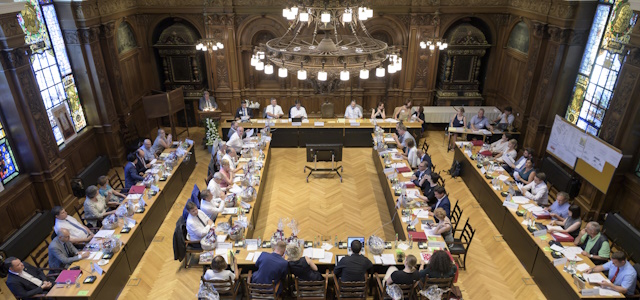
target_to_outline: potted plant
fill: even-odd
[[[205,121],[206,128],[205,135],[205,144],[207,147],[210,153],[214,153],[211,151],[217,151],[218,142],[220,139],[217,123],[210,118],[206,118]]]

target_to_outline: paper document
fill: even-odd
[[[245,260],[250,261],[252,261],[253,260],[254,252],[249,252],[246,257]]]
[[[512,199],[514,203],[521,204],[526,204],[530,202],[531,201],[527,198],[522,196],[513,196]],[[523,206],[524,208],[524,205]]]
[[[491,131],[490,131],[486,129],[482,129],[477,132],[479,132],[484,135],[490,135],[492,134]]]
[[[405,243],[399,243],[397,248],[402,250],[405,251],[408,249],[409,249],[409,245]]]
[[[419,193],[420,195],[420,190],[416,189],[409,189],[405,191],[408,198],[413,199],[418,198]]]
[[[256,251],[258,248],[258,244],[257,239],[247,239],[245,240],[247,247],[247,251]]]
[[[253,258],[254,263],[257,262],[258,259],[262,252],[255,252]]]
[[[621,293],[618,292],[607,288],[598,288],[599,295],[604,296],[622,296]]]
[[[604,281],[608,282],[609,280],[606,278],[600,273],[590,273],[588,274],[582,274],[585,279],[586,280],[590,283],[601,283]]]
[[[384,265],[394,265],[396,264],[394,255],[392,254],[382,254],[381,257],[383,266]]]
[[[253,135],[254,131],[254,129],[250,129],[246,131],[246,137],[251,137]]]
[[[216,239],[218,243],[222,243],[226,240],[227,236],[228,235],[218,235],[216,238]]]
[[[506,175],[500,175],[496,178],[501,181],[505,181],[510,179],[510,177]]]
[[[326,251],[331,250],[329,249],[333,248],[333,245],[328,243],[323,243],[321,247],[323,249]]]
[[[111,236],[114,234],[115,230],[108,230],[100,229],[94,236],[94,238],[106,238]]]
[[[394,168],[401,168],[406,167],[408,166],[404,163],[395,163],[391,164],[391,167]]]
[[[324,258],[320,259],[319,262],[322,263],[330,264],[332,262],[333,254],[332,252],[325,252],[324,254]]]
[[[312,258],[315,259],[323,259],[325,255],[325,250],[321,248],[311,248],[313,249]]]
[[[392,138],[384,138],[384,142],[393,142],[396,141]]]
[[[562,252],[564,249],[563,247],[556,244],[554,244],[549,248],[554,251]]]
[[[578,270],[580,272],[584,272],[589,269],[591,268],[588,264],[584,263],[583,263],[576,265],[576,270]]]
[[[402,175],[402,176],[406,178],[411,178],[413,174],[412,172],[404,172],[400,174]]]
[[[381,256],[377,255],[372,256],[374,257],[374,263],[377,264],[382,264],[382,260]]]
[[[102,259],[103,253],[102,251],[97,251],[99,252],[92,252],[89,257],[90,260],[98,260]]]
[[[416,217],[419,218],[424,219],[428,219],[429,217],[429,211],[425,210],[421,210],[420,212],[416,214]]]

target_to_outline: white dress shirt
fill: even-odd
[[[284,114],[280,105],[276,105],[275,107],[272,105],[270,105],[265,108],[265,113],[268,119],[271,119],[275,117],[273,117],[268,115],[267,113],[270,113],[274,115],[278,115],[280,116]]]
[[[220,198],[216,199],[215,198],[211,200],[213,201],[208,201],[203,199],[202,198],[200,207],[201,211],[205,213],[210,219],[214,219],[218,217],[216,216],[223,211],[225,203]]]
[[[498,153],[502,153],[508,146],[508,141],[504,141],[501,139],[491,144],[490,148],[492,152]]]
[[[548,205],[548,188],[545,182],[541,182],[536,185],[535,180],[530,183],[524,186],[522,189],[525,197],[534,201],[539,205]]]
[[[417,149],[415,146],[409,149],[408,158],[409,163],[412,169],[415,169],[418,165],[420,161],[420,160],[417,156]]]
[[[513,114],[509,114],[508,118],[505,113],[503,113],[499,116],[500,119],[499,123],[512,124],[515,118]]]
[[[306,108],[305,110],[305,108],[301,106],[299,109],[295,106],[291,109],[291,114],[290,118],[307,118]]]
[[[225,154],[222,158],[222,161],[227,160],[229,162],[230,168],[230,169],[235,170],[236,166],[236,162],[235,161],[229,154]]]
[[[188,215],[186,224],[187,234],[187,239],[191,241],[200,241],[204,237],[205,237],[212,227],[212,225],[207,225],[210,219],[202,210],[198,209],[198,217],[195,217],[190,214]]]
[[[72,216],[67,216],[66,220],[55,219],[54,231],[59,234],[60,229],[66,229],[69,231],[71,239],[85,239],[91,234],[85,230],[83,225]]]
[[[508,147],[504,149],[502,153],[502,156],[497,159],[496,160],[500,162],[504,162],[504,159],[507,157],[511,158],[510,162],[511,161],[515,161],[517,156],[517,151],[512,149],[513,150],[509,150]]]
[[[227,146],[229,146],[233,148],[237,151],[242,150],[243,140],[238,134],[238,132],[235,132],[231,137],[227,143]]]
[[[215,180],[216,179],[211,179],[208,184],[207,188],[212,194],[214,198],[222,198],[223,194],[222,190],[220,186]]]
[[[359,108],[358,106],[354,107],[353,107],[350,105],[346,108],[344,117],[348,119],[353,119],[362,118],[362,113]]]
[[[33,276],[27,272],[23,271],[19,273],[14,272],[10,270],[8,270],[9,272],[22,278],[30,282],[39,287],[41,287],[43,283],[43,281]]]

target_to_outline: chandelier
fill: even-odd
[[[363,22],[373,17],[373,10],[365,6],[363,0],[298,0],[283,10],[283,15],[291,24],[283,36],[268,41],[255,47],[250,65],[267,74],[273,74],[276,67],[279,77],[286,78],[290,72],[297,75],[298,80],[327,81],[347,80],[358,75],[360,79],[368,79],[373,68],[377,77],[384,77],[387,72],[391,74],[402,69],[402,60],[396,48],[372,37]]]
[[[203,7],[203,16],[205,28],[205,38],[199,39],[196,43],[196,50],[200,50],[204,52],[208,52],[211,53],[219,49],[223,49],[224,45],[221,42],[214,38],[206,38],[207,18],[207,5],[213,0],[204,0]]]
[[[433,39],[428,39],[425,41],[421,41],[419,44],[420,48],[425,49],[429,49],[430,51],[434,51],[436,47],[440,50],[444,50],[448,48],[448,44],[445,39],[435,38],[431,38]]]

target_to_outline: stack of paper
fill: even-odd
[[[381,260],[383,265],[394,265],[396,264],[395,259],[393,254],[382,254],[381,256]]]
[[[94,236],[94,238],[106,238],[111,236],[114,234],[115,230],[110,230],[100,229]]]
[[[601,283],[605,281],[608,282],[610,281],[606,278],[600,273],[590,273],[588,274],[583,274],[583,277],[590,283]]]
[[[588,264],[584,263],[583,263],[576,265],[576,270],[578,270],[580,272],[584,272],[589,269],[591,268]]]
[[[330,264],[332,262],[333,254],[332,252],[324,252],[324,258],[320,259],[319,262],[322,263]]]
[[[522,196],[513,196],[512,199],[514,203],[521,204],[526,204],[530,202],[531,201],[527,198]]]

